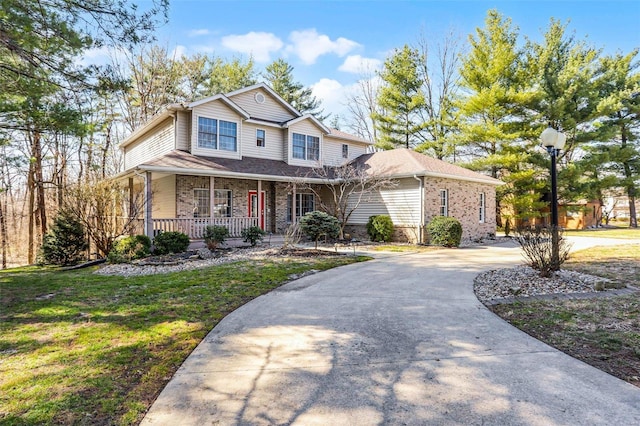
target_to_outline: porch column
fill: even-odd
[[[131,220],[133,218],[135,214],[134,197],[134,181],[132,176],[128,179],[129,201],[129,209],[128,216]]]
[[[213,224],[214,213],[215,201],[215,178],[212,176],[210,176],[210,206],[209,223]]]
[[[145,174],[145,197],[144,195],[145,213],[144,219],[145,227],[145,235],[152,239],[154,238],[153,232],[152,209],[152,173],[148,171]]]
[[[257,206],[258,226],[262,228],[263,228],[262,223],[263,225],[263,216],[264,214],[262,206],[262,184],[261,180],[257,180]]]
[[[292,190],[292,201],[291,206],[292,212],[291,217],[292,215],[292,224],[296,224],[297,222],[296,209],[297,205],[296,202],[296,185],[294,182]]]

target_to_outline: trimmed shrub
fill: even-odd
[[[151,253],[151,239],[145,235],[133,235],[120,238],[115,241],[112,249],[107,256],[110,263],[122,263],[146,257]]]
[[[222,244],[229,235],[229,231],[227,227],[223,226],[215,225],[210,225],[205,228],[204,240],[209,250],[215,250],[219,244]]]
[[[252,246],[256,246],[258,241],[262,241],[266,233],[264,230],[257,226],[253,226],[244,229],[240,232],[244,242],[249,242]]]
[[[84,228],[80,221],[67,212],[61,212],[54,218],[54,222],[50,229],[44,236],[40,254],[43,263],[58,265],[68,265],[77,263],[82,257],[82,253],[86,250],[88,246]]]
[[[174,231],[170,231],[168,232],[162,232],[155,237],[153,241],[154,248],[153,253],[158,255],[162,255],[172,253],[180,253],[186,251],[190,242],[189,238],[185,233]]]
[[[321,211],[314,211],[305,214],[300,220],[300,231],[311,239],[315,241],[315,248],[317,249],[318,240],[324,236],[331,238],[337,238],[340,232],[340,226],[337,218]]]
[[[460,222],[456,219],[452,217],[436,216],[431,220],[427,226],[427,230],[430,240],[430,244],[447,247],[457,247],[460,245],[462,233],[462,227]]]
[[[375,216],[370,216],[367,224],[366,229],[367,233],[372,241],[377,242],[387,242],[391,241],[393,233],[394,226],[391,217],[387,215],[373,215]]]

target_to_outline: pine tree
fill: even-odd
[[[523,106],[531,103],[534,94],[527,73],[520,66],[522,54],[517,47],[518,29],[513,27],[510,19],[504,17],[495,10],[490,10],[487,15],[484,28],[478,28],[475,35],[469,37],[471,49],[461,62],[461,84],[464,94],[457,104],[459,112],[459,143],[470,160],[469,167],[484,172],[507,183],[498,189],[497,217],[500,225],[503,213],[516,219],[533,215],[544,205],[540,201],[540,191],[545,184],[536,179],[539,170],[536,164],[542,160],[534,148],[537,143],[532,137],[522,114]]]
[[[401,49],[397,49],[384,63],[384,67],[380,74],[383,84],[378,93],[378,103],[383,112],[374,114],[378,133],[377,145],[386,149],[402,146],[409,148],[417,145],[424,140],[420,133],[424,127],[424,123],[420,116],[420,111],[425,108],[425,97],[422,91],[422,81],[419,74],[419,65],[422,58],[418,51],[406,45]]]
[[[308,113],[313,115],[320,120],[326,119],[320,106],[320,101],[313,95],[310,88],[306,88],[301,83],[294,81],[293,74],[294,68],[284,60],[280,58],[268,65],[265,69],[264,77],[268,85],[287,102],[302,113]]]

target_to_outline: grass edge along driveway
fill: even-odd
[[[252,299],[289,281],[291,276],[311,270],[322,270],[370,259],[365,257],[338,256],[337,257],[276,258],[237,262],[189,271],[137,277],[99,276],[91,273],[94,269],[64,272],[33,267],[0,271],[0,425],[67,424],[137,424],[173,374],[204,336],[226,315]]]

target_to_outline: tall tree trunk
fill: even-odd
[[[41,135],[39,131],[35,131],[33,136],[32,157],[34,160],[34,175],[35,179],[34,183],[37,190],[36,192],[37,196],[37,210],[39,214],[40,230],[40,237],[47,233],[47,219],[45,201],[45,194],[42,163]]]
[[[630,215],[629,226],[632,228],[638,228],[636,205],[636,187],[634,182],[630,159],[623,162],[624,173],[626,184],[625,183],[628,198],[629,200],[629,211]],[[622,123],[621,132],[621,148],[624,150],[627,146],[628,139],[627,136],[627,127]]]
[[[7,268],[7,233],[6,222],[4,213],[3,204],[2,200],[0,198],[0,244],[2,247],[2,270]]]
[[[31,163],[29,167],[28,178],[28,182],[27,189],[29,194],[28,207],[28,214],[29,218],[28,225],[28,259],[27,257],[28,264],[32,264],[35,262],[34,247],[35,224],[34,222],[35,214],[34,210],[35,206],[35,192],[33,174],[33,163]]]

